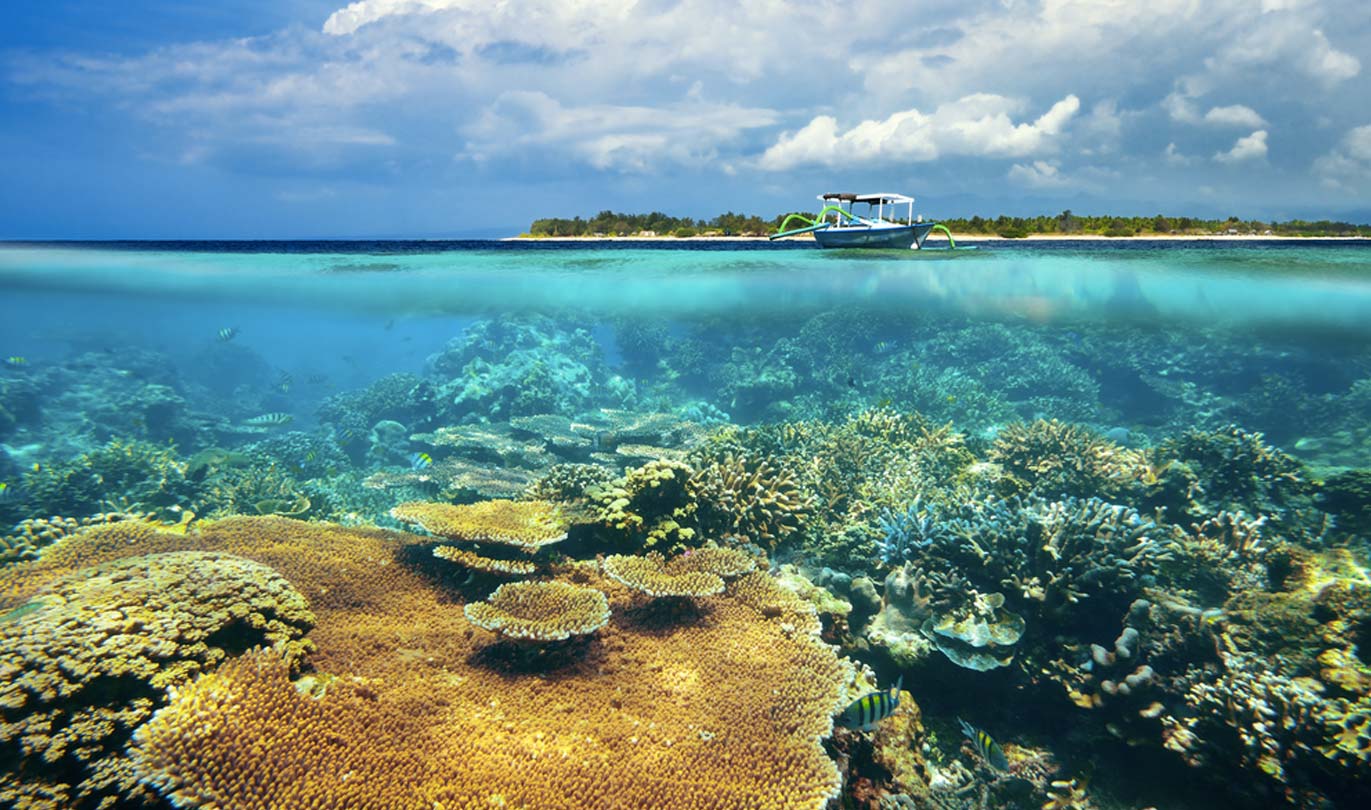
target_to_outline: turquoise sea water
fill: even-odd
[[[1363,565],[1371,516],[1371,249],[1365,242],[1093,242],[980,243],[952,252],[834,252],[766,243],[84,243],[0,245],[0,528],[4,566],[33,566],[69,529],[38,537],[22,521],[138,512],[165,523],[246,513],[399,529],[389,509],[410,500],[456,503],[541,496],[578,515],[570,539],[580,554],[693,547],[706,538],[760,551],[848,601],[855,612],[826,624],[825,639],[888,685],[900,677],[932,733],[904,746],[927,762],[919,785],[872,765],[864,776],[898,806],[1040,806],[1065,789],[1050,783],[1093,774],[1094,806],[1200,806],[1218,800],[1277,806],[1352,806],[1367,797],[1371,704],[1371,606]],[[570,467],[603,481],[670,462],[694,477],[678,505],[629,503],[637,528],[613,527],[603,511],[615,498],[548,483]],[[725,515],[705,471],[736,463],[797,504]],[[1053,550],[1035,585],[1022,578],[1046,514],[1096,514],[1072,524],[1100,553]],[[0,804],[41,776],[33,746],[7,730],[0,733]],[[29,585],[5,586],[0,631],[33,634],[45,615]],[[959,715],[1011,746],[1007,774],[960,748]],[[953,640],[937,628],[974,620],[1020,633],[1006,644]],[[1109,545],[1141,526],[1158,545],[1156,559]],[[824,749],[845,763],[874,756],[839,730]],[[55,753],[64,785],[83,785],[92,764]],[[1031,593],[1054,578],[1079,580],[1059,606]],[[973,566],[964,555],[968,525],[993,538]],[[858,807],[853,770],[831,806]],[[102,740],[98,760],[128,746],[131,730]],[[161,794],[118,797],[115,807],[159,806]],[[900,595],[919,577],[932,577],[928,600]],[[12,692],[32,661],[0,666]],[[84,807],[112,794],[107,785],[69,801]],[[954,441],[914,441],[944,426]],[[14,724],[27,709],[1,700]]]

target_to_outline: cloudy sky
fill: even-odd
[[[637,0],[233,0],[194,4],[163,0],[5,0],[0,27],[0,237],[428,237],[501,235],[523,229],[533,217],[587,215],[606,208],[705,216],[728,210],[765,214],[812,207],[817,192],[890,190],[916,194],[926,215],[1152,212],[1267,218],[1340,216],[1371,220],[1371,21],[1364,0]]]

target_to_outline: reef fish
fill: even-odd
[[[25,356],[8,356],[4,361],[5,365],[12,368],[21,368],[28,365],[28,361]]]
[[[293,417],[291,414],[282,412],[272,412],[246,419],[244,423],[251,426],[265,427],[266,426],[279,426],[287,424],[293,421]]]
[[[217,331],[217,340],[220,342],[227,342],[232,340],[240,333],[237,327],[224,327]]]
[[[14,488],[7,482],[0,482],[0,501],[4,501],[14,496],[15,492]]]
[[[990,735],[958,718],[958,721],[965,736],[972,741],[975,748],[985,761],[992,767],[1003,772],[1008,772],[1009,766],[1007,757],[1003,749]]]
[[[415,470],[422,470],[431,466],[433,461],[430,455],[425,452],[416,452],[410,456],[411,467]]]
[[[873,730],[882,720],[891,715],[900,704],[899,694],[902,686],[902,674],[892,689],[872,692],[853,701],[837,718],[837,725],[848,728],[864,731]]]
[[[277,387],[284,393],[288,393],[293,385],[295,379],[287,372],[283,371],[278,378],[277,383]]]

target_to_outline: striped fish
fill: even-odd
[[[1006,754],[1002,748],[990,735],[958,718],[958,721],[965,736],[972,741],[974,746],[983,759],[992,767],[1003,772],[1009,772],[1009,765]]]
[[[286,425],[294,420],[292,414],[281,412],[274,412],[260,415],[244,420],[246,425],[261,427]]]
[[[902,685],[902,674],[893,689],[872,692],[852,702],[837,718],[837,726],[864,731],[874,730],[881,720],[891,715],[900,704],[899,696]]]
[[[224,327],[217,331],[217,340],[220,342],[228,342],[234,339],[239,333],[238,327]]]
[[[411,468],[415,470],[422,470],[431,466],[433,461],[430,455],[425,452],[416,452],[410,456]]]
[[[28,365],[28,361],[26,357],[17,355],[7,357],[4,361],[6,365],[12,368],[21,368]]]

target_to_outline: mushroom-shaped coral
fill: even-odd
[[[509,560],[486,557],[470,551],[449,546],[438,546],[433,551],[433,555],[438,558],[450,561],[469,569],[494,574],[520,576],[530,575],[537,570],[537,564],[526,560]]]
[[[562,641],[575,636],[588,635],[604,627],[610,616],[607,598],[601,591],[560,582],[518,582],[501,585],[485,602],[468,603],[464,608],[465,617],[473,624],[513,639],[540,642]]]
[[[756,559],[744,551],[737,548],[712,545],[688,550],[668,564],[671,570],[685,572],[696,571],[713,574],[722,578],[729,578],[748,573],[756,569]]]
[[[401,522],[415,524],[433,534],[452,539],[504,544],[529,549],[533,549],[559,542],[567,537],[567,527],[555,505],[539,501],[490,500],[467,505],[415,501],[401,504],[391,509],[391,515]]]
[[[654,598],[667,597],[702,597],[716,595],[724,591],[724,582],[720,575],[694,566],[690,559],[694,554],[678,557],[668,563],[663,556],[655,552],[651,552],[644,556],[626,555],[612,555],[604,559],[603,568],[606,575],[625,586]]]

